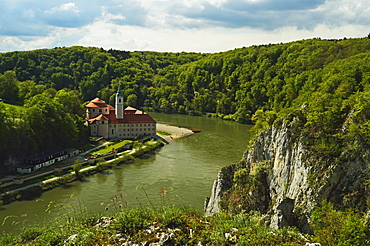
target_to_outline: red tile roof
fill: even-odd
[[[125,108],[125,111],[137,111],[137,109],[130,106],[129,106]]]
[[[115,112],[115,108],[110,105],[105,104],[106,103],[98,98],[96,98],[87,105],[87,107],[91,104],[96,105],[96,103],[103,104],[101,103],[102,101],[105,105],[109,107],[109,114],[101,114],[95,118],[91,119],[89,119],[89,123],[92,124],[96,124],[98,120],[109,120],[109,124],[126,123],[156,123],[156,122],[151,116],[146,113],[135,108],[129,106],[125,108],[124,113],[124,118],[122,119],[117,119],[116,116]]]
[[[105,107],[109,106],[105,103],[106,102],[98,98],[94,98],[96,99],[93,99],[90,103],[85,106],[87,107],[91,107],[96,108]]]
[[[99,115],[99,116],[94,119],[98,120],[108,120],[108,118],[102,114]]]
[[[97,98],[94,99],[90,102],[97,103],[105,103],[105,101],[104,101],[97,97]]]
[[[125,120],[129,123],[156,123],[156,121],[151,117],[148,114],[144,113],[146,114],[125,114],[124,119]]]

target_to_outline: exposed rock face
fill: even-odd
[[[286,226],[298,226],[303,232],[309,232],[309,217],[315,206],[325,199],[336,205],[338,209],[351,207],[364,211],[368,209],[366,201],[369,196],[369,191],[364,184],[365,180],[370,179],[369,174],[370,153],[368,149],[359,147],[354,150],[344,152],[335,157],[330,157],[316,154],[305,145],[305,139],[297,129],[284,121],[277,127],[272,127],[261,133],[254,143],[251,149],[245,153],[242,161],[238,164],[223,168],[220,172],[214,184],[211,197],[206,208],[206,214],[211,215],[220,211],[220,202],[227,192],[232,193],[236,188],[235,175],[238,170],[245,169],[248,173],[244,181],[244,189],[251,200],[243,210],[256,210],[264,214],[266,224],[274,228],[280,228]],[[265,175],[257,175],[258,172]],[[257,179],[258,182],[252,181]]]
[[[222,168],[218,175],[217,179],[214,182],[211,194],[211,196],[207,202],[205,207],[206,215],[210,215],[214,213],[219,213],[220,211],[219,204],[224,193],[225,192],[231,188],[233,184],[232,182],[233,172],[234,174],[236,168],[236,164],[225,167],[223,168]]]

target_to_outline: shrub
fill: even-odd
[[[24,230],[19,236],[22,242],[26,242],[34,240],[40,235],[42,234],[42,229],[38,227],[32,227]]]
[[[335,210],[333,204],[326,201],[323,201],[320,206],[316,208],[312,214],[311,219],[314,232],[314,240],[325,245],[342,245],[340,246],[366,245],[370,240],[370,227],[362,213],[351,210],[343,211],[339,211]]]
[[[152,224],[153,220],[152,211],[151,209],[143,210],[145,209],[130,209],[132,210],[127,210],[122,213],[117,220],[117,223],[115,228],[121,232],[127,234],[135,234],[140,230],[145,228]]]

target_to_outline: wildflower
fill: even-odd
[[[158,194],[159,196],[163,196],[167,193],[166,192],[164,189],[160,189],[159,193]]]
[[[26,214],[22,214],[21,217],[26,217],[28,215]]]
[[[101,205],[100,206],[104,205],[104,202],[103,202],[99,204]]]

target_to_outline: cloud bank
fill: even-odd
[[[0,8],[3,12],[0,16],[0,51],[23,50],[39,48],[49,48],[57,46],[86,45],[108,48],[132,50],[184,51],[215,52],[260,43],[281,42],[312,37],[334,38],[367,36],[367,27],[370,23],[370,4],[364,0],[211,0],[74,0],[41,0],[37,1],[27,0],[5,0],[0,2]]]

